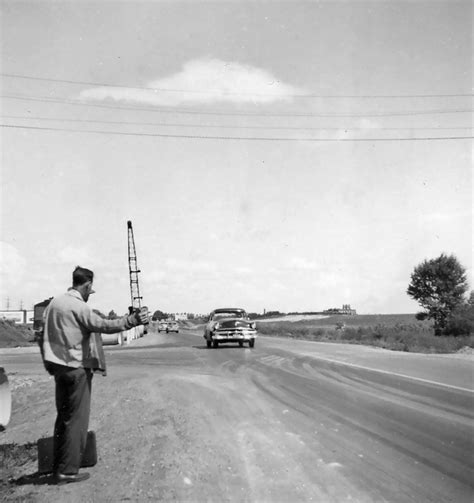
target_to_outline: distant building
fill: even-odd
[[[344,304],[343,303],[342,308],[334,308],[328,309],[323,311],[323,314],[328,315],[355,315],[357,314],[356,310],[351,308],[350,304]]]
[[[207,314],[185,313],[169,313],[168,315],[168,319],[178,321],[183,321],[190,320],[207,317],[209,315]]]
[[[350,304],[343,304],[342,307],[342,314],[355,315],[357,314],[355,309],[352,309]]]
[[[0,319],[12,321],[19,324],[29,324],[33,323],[33,310],[0,310]]]

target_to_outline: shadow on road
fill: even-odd
[[[20,486],[25,485],[56,485],[52,474],[47,474],[36,472],[35,473],[23,476],[11,481],[11,484]]]
[[[128,352],[126,351],[147,351],[151,349],[160,349],[179,348],[186,347],[181,343],[175,343],[169,342],[171,343],[158,344],[154,344],[139,346],[117,346],[117,348],[112,351]]]
[[[226,344],[225,346],[221,345],[217,348],[212,348],[214,347],[209,348],[205,345],[203,346],[199,346],[193,345],[192,348],[202,350],[212,351],[213,350],[231,349],[231,348],[238,349],[245,349],[245,345],[244,348],[237,344],[230,345]]]
[[[40,485],[55,485],[56,483],[51,472],[47,473],[37,471],[33,473],[25,475],[15,478],[15,472],[23,467],[27,463],[37,462],[38,456],[37,442],[30,442],[23,444],[13,443],[0,445],[0,485],[7,486]],[[2,491],[2,487],[0,487],[0,494]]]

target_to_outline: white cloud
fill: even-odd
[[[335,286],[339,286],[344,284],[344,276],[341,272],[331,271],[323,271],[319,274],[318,278],[321,284],[325,285],[330,288]],[[348,290],[347,286],[344,290],[345,295]]]
[[[292,95],[301,94],[302,90],[288,84],[283,83],[269,71],[236,62],[228,62],[217,59],[204,58],[190,61],[184,64],[181,71],[173,75],[150,82],[144,86],[151,89],[142,89],[115,87],[99,87],[83,91],[79,97],[83,99],[103,100],[110,99],[116,101],[131,102],[161,106],[174,106],[184,103],[212,103],[216,102],[245,103],[255,103],[264,104],[290,100]]]
[[[153,271],[147,273],[144,277],[144,280],[149,283],[152,284],[166,280],[167,276],[167,274],[162,270],[151,270]]]
[[[253,274],[253,270],[251,268],[244,266],[239,266],[234,269],[234,272],[239,275],[249,275]]]
[[[2,286],[2,295],[8,294],[7,288],[17,284],[23,277],[26,266],[26,261],[24,258],[14,246],[5,242],[0,242],[0,282]]]
[[[454,223],[459,221],[460,219],[473,218],[473,210],[464,210],[466,211],[449,212],[445,212],[437,211],[422,215],[421,219],[427,222],[432,222],[437,224],[451,221]]]
[[[342,128],[322,130],[320,133],[320,138],[322,141],[309,142],[311,141],[302,141],[298,144],[303,148],[312,152],[316,152],[322,149],[331,149],[331,154],[333,157],[334,147],[334,141],[369,138],[376,136],[376,134],[385,132],[380,130],[381,126],[377,121],[365,118],[361,118],[354,122],[354,125],[347,128],[348,129]],[[325,105],[324,102],[321,106],[323,111]],[[330,109],[327,109],[328,113],[332,113]],[[349,146],[350,142],[345,144]]]
[[[215,264],[204,261],[191,259],[187,260],[172,258],[165,260],[164,269],[169,272],[210,272],[214,272],[216,268]]]
[[[319,268],[318,264],[305,258],[299,257],[293,257],[290,261],[289,265],[293,269],[311,270],[315,270]]]
[[[67,246],[57,252],[57,258],[61,263],[66,264],[73,264],[74,266],[79,265],[83,267],[91,267],[93,268],[92,264],[97,265],[97,257],[94,257],[92,253],[88,249],[84,247],[79,247]]]
[[[380,127],[378,123],[371,119],[366,118],[362,118],[357,120],[353,128],[344,129],[342,128],[334,132],[328,131],[325,137],[339,140],[343,139],[360,138],[364,138],[372,136],[374,131],[378,131]]]

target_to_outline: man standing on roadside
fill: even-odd
[[[91,270],[77,266],[72,275],[72,287],[64,294],[53,299],[45,310],[45,324],[42,353],[47,370],[54,375],[56,386],[55,390],[57,414],[54,430],[54,481],[59,484],[83,481],[89,478],[89,473],[79,473],[83,453],[85,449],[89,420],[93,361],[91,357],[89,344],[91,333],[117,333],[148,322],[148,313],[138,312],[113,320],[104,319],[99,316],[86,304],[90,295],[95,292],[92,288],[94,275]]]

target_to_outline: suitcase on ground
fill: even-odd
[[[54,453],[53,444],[53,437],[39,439],[37,443],[38,453],[38,472],[43,474],[53,472],[53,466]],[[96,439],[95,432],[91,431],[88,431],[87,436],[86,446],[81,463],[81,467],[90,467],[96,465],[97,461]]]

